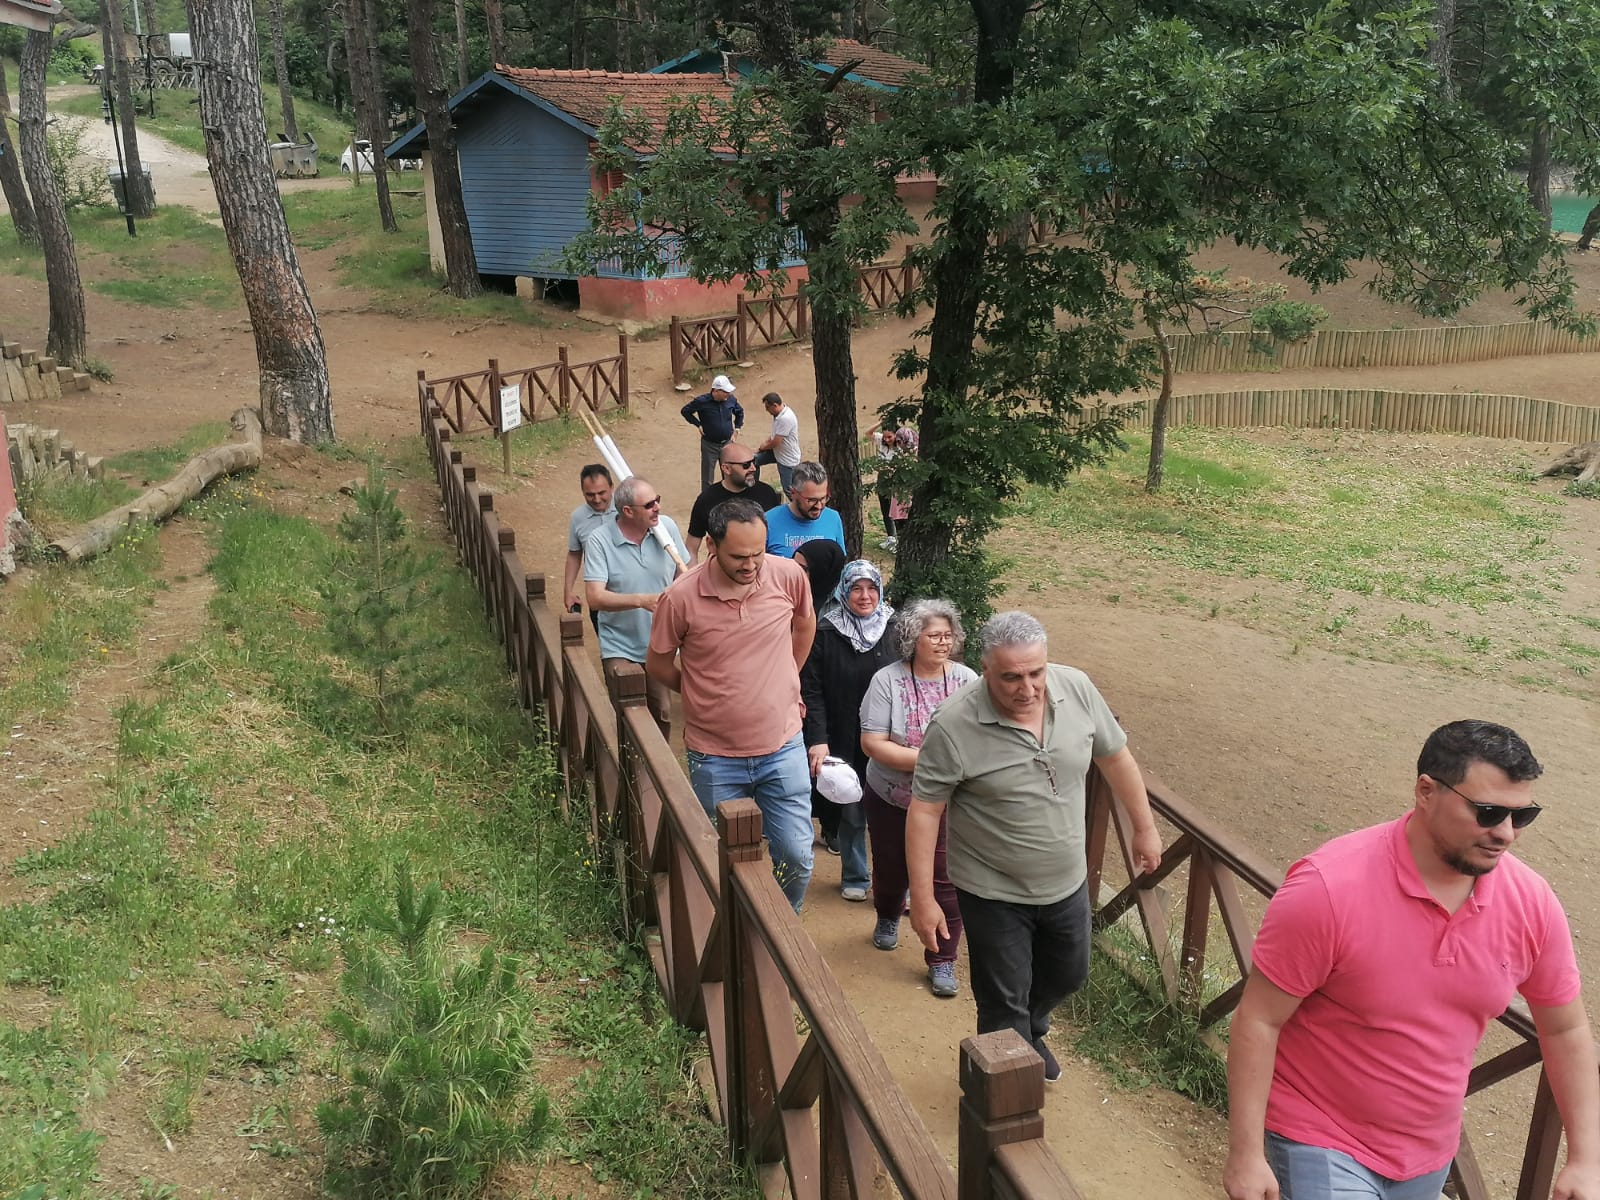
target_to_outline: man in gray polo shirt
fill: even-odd
[[[995,615],[981,630],[983,678],[961,688],[934,711],[918,754],[906,827],[912,924],[925,946],[936,951],[946,923],[933,891],[933,858],[941,813],[948,804],[947,863],[966,929],[971,987],[976,1004],[979,1034],[1014,1027],[1044,1059],[1046,1082],[1059,1080],[1060,1069],[1044,1040],[1054,1008],[1086,981],[1089,966],[1091,905],[1086,886],[1085,776],[1092,759],[1133,822],[1133,858],[1141,874],[1154,870],[1160,863],[1161,844],[1138,766],[1126,746],[1126,736],[1088,676],[1074,668],[1048,663],[1046,630],[1034,616],[1015,610]]]
[[[616,660],[645,664],[653,614],[661,593],[681,570],[652,531],[658,524],[666,531],[683,562],[690,560],[681,535],[672,518],[661,515],[659,493],[647,480],[632,475],[615,489],[616,512],[606,518],[584,543],[584,576],[588,606],[598,615],[600,650],[603,664]],[[647,682],[647,697],[652,712],[665,737],[670,729],[671,691],[652,680]]]
[[[614,480],[605,464],[591,463],[580,468],[580,485],[584,502],[572,511],[569,522],[562,603],[563,611],[578,612],[579,601],[577,587],[583,564],[584,542],[614,510],[613,497]],[[591,622],[598,633],[597,613],[591,608],[590,612]]]

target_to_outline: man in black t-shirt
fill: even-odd
[[[721,447],[718,464],[721,480],[705,489],[695,501],[690,514],[686,542],[692,563],[697,557],[700,545],[706,534],[709,515],[713,508],[724,501],[737,498],[750,500],[761,506],[763,511],[779,506],[782,500],[770,485],[757,481],[753,450],[739,442],[731,441]]]

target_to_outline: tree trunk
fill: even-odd
[[[1456,90],[1453,74],[1453,44],[1457,23],[1457,0],[1436,0],[1433,40],[1429,50],[1430,59],[1439,78],[1441,95],[1447,100],[1454,100]]]
[[[506,49],[502,4],[502,0],[484,0],[485,15],[487,24],[490,49],[491,66],[509,65]]]
[[[1577,245],[1577,249],[1586,251],[1590,248],[1593,238],[1600,233],[1600,204],[1596,204],[1590,211],[1585,219]]]
[[[124,173],[123,181],[128,213],[136,217],[148,217],[154,212],[154,200],[150,188],[146,186],[135,118],[131,77],[132,66],[125,53],[125,29],[121,0],[103,0],[103,9],[113,51],[105,63],[115,95],[121,132]]]
[[[847,554],[852,558],[861,556],[863,533],[858,428],[853,364],[854,268],[835,246],[843,190],[828,182],[792,194],[788,207],[805,239],[809,281],[803,290],[809,299],[819,459],[828,473],[832,507],[839,513],[844,527]],[[763,64],[794,87],[815,86],[815,75],[801,62],[790,0],[761,0],[751,8],[756,30],[759,56]],[[833,142],[822,105],[809,105],[794,130],[797,141],[808,151],[826,150]]]
[[[969,398],[982,269],[991,232],[988,213],[977,197],[959,196],[952,201],[941,256],[929,266],[934,304],[919,426],[919,456],[925,461],[940,462],[940,454],[959,450],[959,446],[944,447],[945,438],[969,426]],[[947,562],[958,535],[957,518],[945,496],[944,472],[929,472],[914,492],[909,520],[897,526],[898,543],[894,595],[897,602],[920,587],[920,580]],[[971,0],[977,28],[973,100],[976,105],[996,106],[1013,93],[1016,66],[1015,55],[1030,0]]]
[[[1160,490],[1163,480],[1166,429],[1175,376],[1171,343],[1161,320],[1158,316],[1151,315],[1146,319],[1158,347],[1162,372],[1160,392],[1152,411],[1150,451],[1145,488],[1146,492],[1153,494]]]
[[[199,102],[209,167],[226,236],[242,287],[256,342],[262,421],[270,435],[310,444],[332,440],[335,435],[323,338],[289,234],[263,134],[264,116],[251,0],[187,0],[190,28],[207,62],[200,70]]]
[[[0,193],[4,196],[18,240],[27,244],[40,244],[40,234],[38,222],[23,176],[17,147],[11,136],[10,125],[14,119],[4,73],[0,69]]]
[[[398,228],[391,201],[387,162],[381,151],[387,140],[386,115],[387,105],[380,81],[374,48],[376,38],[373,22],[373,0],[345,0],[344,8],[347,54],[352,98],[359,128],[372,145],[375,189],[382,228],[387,232],[397,232]]]
[[[1551,229],[1553,218],[1550,193],[1551,162],[1551,128],[1548,118],[1540,118],[1535,123],[1530,143],[1527,182],[1530,202],[1541,215],[1546,233]]]
[[[201,493],[218,478],[259,467],[262,456],[262,425],[254,409],[240,408],[232,416],[233,439],[191,458],[171,479],[49,543],[47,552],[68,562],[81,562],[110,548],[135,524],[159,524]]]
[[[286,50],[282,0],[269,0],[270,32],[273,48],[275,73],[280,95],[284,126],[283,131],[284,139],[290,142],[299,143],[300,139],[294,108],[294,103]]]
[[[54,43],[50,32],[34,30],[28,34],[22,54],[19,80],[18,119],[22,163],[33,202],[44,254],[49,306],[47,353],[59,363],[81,370],[85,367],[87,337],[84,298],[73,239],[60,189],[48,161],[45,121],[45,74]]]
[[[448,292],[459,298],[475,297],[483,292],[463,196],[455,131],[437,55],[437,40],[434,28],[435,0],[411,0],[409,15],[409,44],[418,103],[423,113],[431,159],[431,175],[446,267]]]
[[[456,30],[457,72],[458,90],[464,90],[469,82],[469,70],[465,0],[454,0]]]
[[[855,0],[845,0],[839,12],[840,30],[840,38],[856,41],[856,5]]]

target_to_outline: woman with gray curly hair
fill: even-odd
[[[915,600],[899,614],[898,636],[900,660],[879,670],[870,681],[861,708],[860,745],[868,760],[862,795],[871,845],[876,919],[872,943],[881,950],[895,950],[909,881],[905,849],[906,814],[911,801],[911,780],[928,720],[940,703],[978,676],[959,659],[965,639],[957,609],[944,599]],[[935,851],[934,886],[949,931],[936,951],[924,951],[931,989],[936,996],[950,998],[958,993],[955,965],[962,925],[955,889],[945,869],[946,830],[941,819]]]

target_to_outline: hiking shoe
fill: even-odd
[[[1047,1084],[1055,1084],[1061,1077],[1061,1067],[1048,1047],[1042,1039],[1037,1039],[1032,1046],[1044,1061],[1044,1079]]]
[[[958,994],[959,989],[954,962],[941,961],[931,964],[928,971],[931,991],[937,998],[952,998]]]
[[[851,902],[864,902],[868,897],[868,890],[866,886],[848,885],[841,888],[841,895],[844,900]]]
[[[889,951],[896,949],[898,941],[899,918],[878,918],[875,924],[872,941],[875,947],[880,950]]]

